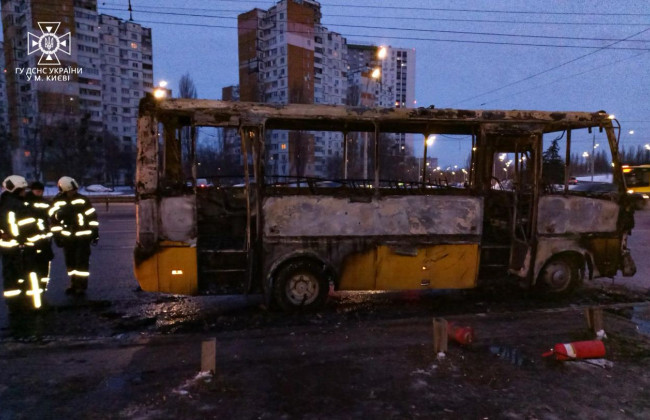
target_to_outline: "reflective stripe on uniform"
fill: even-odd
[[[67,236],[71,236],[71,233],[68,231],[62,230],[61,233],[62,235]]]
[[[7,219],[11,232],[11,233],[14,237],[18,237],[19,235],[19,231],[18,226],[16,223],[16,216],[15,212],[9,210],[8,214]]]
[[[34,271],[29,274],[30,279],[31,289],[26,292],[26,296],[33,296],[33,304],[34,308],[40,308],[42,304],[41,297],[42,292],[43,294],[43,289],[40,288],[37,275]]]
[[[50,206],[49,204],[45,203],[44,203],[37,202],[33,203],[33,206],[37,208],[49,208]]]
[[[99,222],[97,221],[90,221],[89,224],[91,226],[99,226]]]
[[[23,226],[27,224],[35,223],[36,221],[37,220],[33,217],[29,217],[31,218],[22,219],[17,222],[18,227],[19,226]]]
[[[20,244],[14,239],[9,240],[11,241],[7,241],[0,239],[0,247],[6,248],[10,248],[18,246]]]
[[[74,200],[73,201],[72,199],[71,204],[75,205],[78,204],[85,204],[86,201],[84,199],[80,198]]]
[[[85,222],[83,215],[84,214],[79,213],[77,214],[78,224],[80,226],[84,226]]]
[[[91,208],[87,210],[83,213],[86,215],[89,215],[95,212],[95,208]]]
[[[71,276],[87,277],[91,274],[89,272],[76,270],[71,270],[73,271],[68,271],[68,275]]]
[[[17,296],[21,294],[21,290],[19,289],[15,290],[10,290],[4,291],[4,297],[13,297]]]
[[[53,226],[51,229],[52,232],[56,232],[64,230],[62,226]]]
[[[85,230],[83,231],[79,231],[75,233],[75,236],[85,236],[93,234],[91,230]]]
[[[56,202],[55,202],[48,212],[48,215],[51,216],[55,213],[63,206],[67,204],[65,201],[58,201]]]

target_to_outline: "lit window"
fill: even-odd
[[[136,49],[138,48],[138,44],[135,42],[131,42],[131,47],[132,49]]]
[[[286,150],[287,146],[287,145],[283,143],[282,145],[281,143],[281,148],[282,150]]]

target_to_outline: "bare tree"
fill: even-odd
[[[101,159],[103,155],[102,145],[98,138],[89,130],[88,121],[90,116],[86,115],[79,120],[73,117],[62,120],[42,131],[41,141],[46,145],[47,149],[44,161],[53,176],[69,175],[82,183],[98,180],[102,174],[102,170],[97,168],[103,163]]]
[[[192,157],[195,153],[193,140],[196,136],[196,128],[194,127],[186,126],[181,128],[180,133],[181,147],[183,166],[183,170],[186,176],[191,175]],[[189,73],[185,73],[179,80],[179,97],[192,99],[197,97],[197,91],[194,83]]]

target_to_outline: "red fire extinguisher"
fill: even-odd
[[[556,360],[560,361],[584,359],[605,357],[606,352],[605,347],[603,342],[599,340],[592,340],[588,341],[583,341],[567,343],[559,343],[547,352],[542,355],[544,357],[555,355]]]
[[[468,345],[472,343],[474,339],[474,332],[472,327],[468,326],[461,326],[449,321],[447,330],[449,339],[455,341],[460,344],[464,345]]]

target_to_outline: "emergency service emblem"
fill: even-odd
[[[39,36],[28,31],[28,56],[40,50],[41,56],[37,65],[59,66],[60,62],[57,55],[58,51],[70,55],[71,53],[71,38],[70,31],[60,36],[56,35],[61,22],[37,22],[42,34]]]

